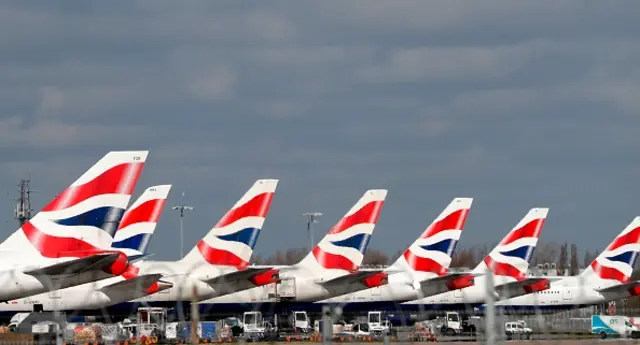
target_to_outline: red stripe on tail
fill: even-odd
[[[439,276],[446,274],[449,271],[445,267],[434,260],[429,258],[420,257],[416,255],[409,249],[404,252],[404,257],[406,261],[411,268],[416,271],[425,272],[429,272],[437,274]]]
[[[624,284],[628,283],[630,281],[630,277],[625,275],[625,274],[617,269],[610,267],[605,266],[596,261],[591,263],[591,267],[598,276],[603,279],[609,279],[616,280]]]
[[[203,257],[209,264],[214,265],[231,266],[235,267],[239,269],[245,269],[249,263],[229,251],[217,249],[210,246],[202,239],[197,245],[199,251]]]
[[[378,218],[381,210],[384,204],[384,201],[371,201],[358,210],[352,214],[342,218],[329,232],[329,234],[337,234],[356,225],[366,223],[373,224],[377,223]]]
[[[520,270],[514,266],[506,263],[498,262],[494,260],[488,255],[484,260],[484,262],[489,269],[491,269],[492,273],[496,275],[506,276],[514,278],[519,281],[525,279],[525,273]]]
[[[511,243],[519,239],[524,238],[531,237],[538,238],[545,221],[545,218],[538,218],[531,221],[520,228],[512,231],[503,239],[500,245],[506,245]]]
[[[131,195],[144,165],[144,163],[125,163],[113,167],[98,176],[92,180],[82,185],[68,187],[52,201],[44,207],[42,211],[54,211],[68,208],[97,195],[110,194],[124,194]]]
[[[159,218],[166,200],[167,199],[155,199],[151,200],[148,200],[141,204],[137,207],[125,213],[121,221],[118,229],[121,229],[135,223],[150,222],[156,223]]]
[[[247,217],[266,217],[268,213],[274,193],[268,192],[257,195],[246,203],[236,208],[229,210],[215,226],[215,228],[223,227],[233,223],[240,219]]]
[[[468,214],[470,210],[468,209],[460,209],[453,212],[448,215],[444,218],[431,224],[423,233],[423,234],[419,237],[423,239],[428,238],[440,232],[447,230],[462,230],[464,226]]]
[[[352,273],[358,270],[359,266],[354,263],[350,260],[343,256],[329,253],[316,246],[312,252],[317,261],[320,265],[326,269],[338,269],[345,270]]]
[[[75,252],[67,256],[72,257],[84,257],[94,255],[98,252],[103,252],[105,251],[81,240],[75,238],[59,237],[50,235],[43,232],[38,229],[30,222],[26,222],[21,228],[23,232],[29,241],[44,257],[51,258],[68,257],[62,254],[66,253]],[[86,255],[81,254],[86,252]]]
[[[615,239],[609,246],[606,250],[609,251],[614,250],[622,246],[627,244],[631,244],[640,243],[640,227],[638,227],[633,229],[625,234]]]

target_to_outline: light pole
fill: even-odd
[[[323,215],[323,214],[319,212],[308,212],[303,214],[303,215],[308,217],[307,225],[307,229],[309,238],[309,251],[313,250],[314,245],[313,232],[313,224],[318,222],[319,221],[315,218]]]
[[[183,205],[177,205],[172,207],[173,210],[179,210],[180,214],[180,250],[181,258],[185,257],[184,256],[184,252],[183,247],[184,249],[183,234],[183,220],[185,212],[186,211],[191,211],[195,209],[191,206],[186,205],[182,204]],[[184,191],[181,196],[184,197]]]

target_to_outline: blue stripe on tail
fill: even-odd
[[[533,253],[534,246],[523,246],[509,251],[500,251],[500,254],[507,256],[520,258],[526,261],[529,261]]]
[[[141,233],[143,234],[138,234],[122,240],[112,243],[112,248],[127,249],[132,249],[146,254],[147,249],[151,240],[152,234],[146,233]]]
[[[113,237],[115,233],[124,213],[124,209],[115,207],[100,207],[75,216],[63,219],[53,220],[54,223],[64,226],[89,226],[99,228],[107,232]]]
[[[635,266],[636,259],[637,261],[638,252],[634,251],[629,251],[622,253],[615,256],[609,257],[606,258],[611,261],[615,261],[630,265],[633,267]]]
[[[255,246],[259,235],[260,229],[256,228],[246,228],[236,232],[225,235],[217,235],[216,237],[222,240],[226,241],[239,242],[244,244],[248,246],[253,249]]]
[[[368,246],[371,236],[368,234],[358,234],[342,240],[336,241],[329,241],[335,246],[352,248],[357,250],[364,254]]]
[[[427,245],[419,246],[423,249],[429,251],[439,251],[449,256],[452,256],[458,242],[457,240],[451,239],[446,239],[439,242]]]

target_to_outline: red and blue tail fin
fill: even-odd
[[[114,151],[108,153],[73,183],[58,195],[38,213],[0,245],[0,251],[18,251],[28,256],[50,258],[83,256],[87,253],[109,249],[116,231],[148,156],[148,151]]]
[[[240,269],[245,269],[248,265],[261,230],[268,214],[278,183],[278,179],[262,179],[255,182],[254,184],[211,230],[181,261],[192,264],[207,263],[212,265],[231,266]]]
[[[585,281],[594,282],[594,279],[599,281],[600,287],[611,286],[630,282],[632,273],[635,267],[640,249],[640,217],[635,217],[627,226],[591,264],[580,275]]]
[[[494,276],[503,276],[512,278],[518,281],[525,279],[527,271],[541,232],[549,211],[549,208],[532,208],[525,216],[488,255],[472,272],[476,274],[484,274],[490,267]]]
[[[344,274],[357,271],[361,265],[370,240],[387,195],[387,190],[380,189],[376,190],[368,190],[361,198],[302,261],[296,265],[314,276],[322,276],[329,272]]]
[[[421,235],[403,254],[391,267],[403,271],[411,271],[417,273],[422,273],[433,274],[439,276],[446,274],[451,263],[456,247],[461,235],[473,201],[473,198],[455,198],[450,203],[426,229]]]
[[[131,261],[137,259],[147,254],[147,250],[152,236],[154,232],[172,185],[158,185],[146,189],[136,201],[128,208],[124,214],[114,238],[112,248],[120,251],[126,254]]]

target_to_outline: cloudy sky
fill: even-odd
[[[151,152],[136,193],[153,184],[174,183],[170,204],[178,203],[184,190],[185,202],[196,207],[186,222],[185,248],[189,249],[257,178],[280,178],[281,182],[256,250],[267,255],[279,248],[307,246],[304,211],[319,211],[325,214],[316,228],[317,239],[369,188],[387,188],[390,192],[370,247],[393,254],[410,243],[454,196],[470,196],[476,198],[460,246],[470,246],[499,240],[531,206],[549,206],[551,210],[541,241],[574,241],[580,248],[601,249],[640,211],[640,20],[640,2],[632,1],[408,1],[270,1],[266,2],[148,0],[97,2],[3,1],[0,8],[0,172],[2,237],[16,228],[11,212],[18,179],[31,173],[35,206],[39,208],[109,150],[147,149]],[[162,217],[151,248],[157,258],[176,259],[179,255],[178,214],[168,210]]]

